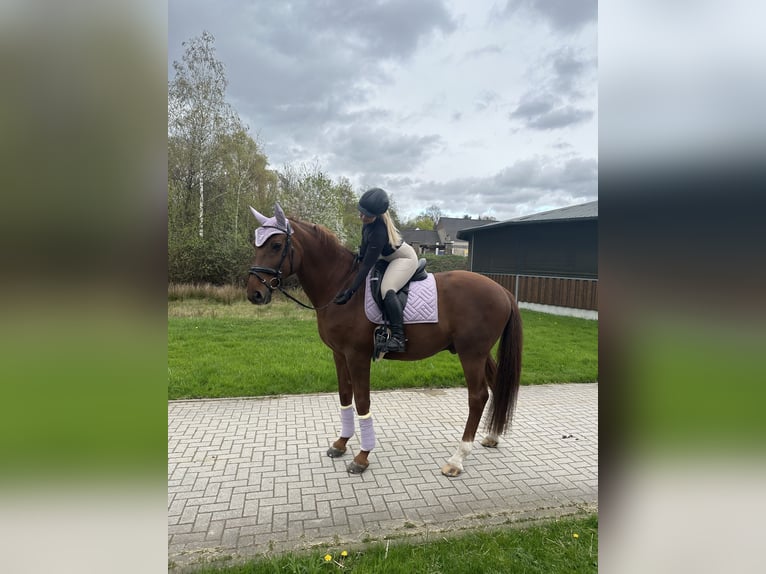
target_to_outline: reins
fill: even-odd
[[[293,257],[294,251],[291,240],[291,236],[289,232],[276,226],[263,226],[274,228],[285,233],[287,238],[285,244],[280,261],[276,269],[267,267],[257,266],[252,266],[248,274],[256,276],[267,289],[272,293],[277,290],[289,299],[306,309],[317,311],[322,310],[330,306],[333,302],[332,298],[327,304],[318,307],[314,307],[306,304],[297,299],[286,291],[282,286],[282,273],[281,268],[289,252],[290,256],[290,272],[287,276],[293,275]],[[274,276],[268,281],[263,278],[259,273],[264,273]]]

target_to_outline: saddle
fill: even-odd
[[[370,272],[370,279],[369,284],[372,297],[377,306],[381,309],[381,312],[385,320],[385,309],[383,303],[383,299],[380,288],[382,279],[389,262],[383,260],[379,260]],[[418,267],[413,275],[403,287],[396,293],[401,303],[402,308],[404,311],[409,294],[409,289],[412,282],[425,280],[428,276],[425,270],[427,259],[421,258],[418,263]],[[390,333],[389,329],[384,325],[379,325],[374,332],[374,349],[372,358],[374,362],[383,358]]]
[[[390,262],[380,259],[375,265],[370,272],[370,288],[373,299],[380,309],[385,317],[385,312],[383,304],[383,298],[380,287],[383,276]],[[409,287],[412,282],[425,280],[427,276],[425,269],[427,261],[424,257],[418,261],[418,266],[412,277],[408,281],[397,293],[403,310],[405,308],[409,293]]]

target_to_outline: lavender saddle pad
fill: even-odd
[[[433,273],[428,273],[426,279],[410,283],[408,300],[404,310],[404,323],[438,323],[438,308],[436,282]],[[368,274],[366,279],[365,294],[365,312],[369,321],[376,324],[384,324],[381,311],[372,298],[370,291]]]

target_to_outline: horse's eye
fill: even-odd
[[[279,251],[282,247],[281,243],[275,243],[273,244],[272,245],[272,250],[275,251]]]

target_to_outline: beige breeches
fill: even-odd
[[[381,282],[381,293],[384,297],[389,290],[399,291],[412,276],[417,268],[418,264],[418,257],[413,248],[408,243],[402,243],[400,247],[392,254],[381,258],[389,262],[383,278]]]

